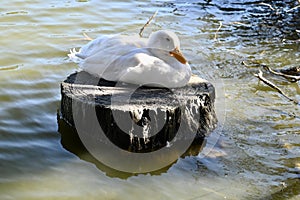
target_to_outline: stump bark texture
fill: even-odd
[[[215,90],[212,84],[207,81],[194,75],[186,87],[171,89],[165,88],[141,87],[129,84],[112,82],[94,77],[85,72],[81,71],[70,75],[66,80],[61,83],[61,118],[69,124],[78,130],[85,131],[95,130],[100,128],[106,137],[115,145],[122,149],[133,152],[151,152],[172,144],[172,141],[189,140],[198,140],[208,135],[216,126],[217,120],[214,108],[215,94]],[[96,122],[88,117],[92,115],[96,116]],[[178,132],[183,132],[183,134],[178,134]],[[94,137],[92,133],[90,137]]]

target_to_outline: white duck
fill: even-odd
[[[187,84],[191,76],[191,68],[180,51],[180,43],[178,38],[175,33],[167,30],[161,30],[152,33],[148,39],[140,38],[137,36],[122,36],[118,35],[110,36],[101,36],[85,45],[77,52],[75,50],[71,50],[69,56],[74,62],[78,62],[81,68],[85,71],[95,76],[111,81],[118,81],[140,85],[145,85],[149,86],[173,88],[182,87]]]

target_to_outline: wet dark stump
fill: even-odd
[[[215,94],[215,90],[212,84],[196,76],[192,77],[188,85],[182,88],[172,89],[164,88],[142,87],[121,83],[112,82],[96,78],[85,72],[79,72],[70,75],[66,80],[61,83],[61,119],[77,130],[77,132],[84,131],[91,132],[89,137],[95,137],[94,131],[102,131],[107,138],[115,145],[122,149],[133,152],[149,152],[157,150],[171,144],[173,141],[188,140],[200,141],[216,127],[217,120],[214,108]],[[177,134],[182,131],[185,134]],[[107,141],[103,138],[103,142]]]

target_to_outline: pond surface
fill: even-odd
[[[0,10],[0,54],[0,199],[178,199],[300,199],[300,106],[292,103],[275,91],[261,83],[252,75],[262,68],[250,63],[260,62],[276,69],[295,66],[300,64],[299,25],[299,9],[288,10],[298,5],[296,1],[289,1],[285,4],[280,1],[264,1],[270,3],[271,7],[254,0],[243,1],[233,0],[163,1],[126,1],[67,0],[31,1],[14,0],[2,2]],[[164,172],[156,175],[142,174],[125,178],[118,178],[118,174],[109,176],[94,164],[83,159],[65,149],[61,143],[61,136],[58,130],[57,115],[60,104],[60,82],[80,68],[68,60],[67,55],[70,48],[79,47],[87,42],[81,40],[83,31],[94,38],[101,34],[136,34],[146,21],[156,10],[160,10],[154,22],[145,30],[145,36],[152,30],[165,29],[175,30],[182,42],[182,50],[190,62],[194,73],[214,83],[217,90],[217,110],[220,121],[219,127],[207,140],[207,144],[199,155],[182,158]],[[300,101],[300,92],[299,83],[289,83],[282,79],[265,74],[271,79],[290,97]],[[251,65],[242,65],[243,60]]]

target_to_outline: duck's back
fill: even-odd
[[[113,61],[133,50],[137,48],[145,47],[146,43],[145,39],[133,36],[123,36],[117,35],[119,36],[101,36],[82,47],[80,51],[76,56],[82,58],[82,60],[79,65],[83,70],[88,72],[96,76],[101,77],[102,73]]]

